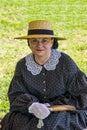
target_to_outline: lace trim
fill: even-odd
[[[38,64],[34,61],[33,54],[32,53],[30,54],[25,57],[27,69],[29,71],[34,75],[36,75],[40,73],[42,69],[42,66]],[[44,64],[44,68],[47,70],[55,70],[57,63],[58,65],[59,59],[61,56],[61,52],[56,50],[52,50],[51,56],[50,57],[48,61]]]

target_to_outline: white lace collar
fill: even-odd
[[[34,61],[33,54],[31,53],[25,57],[27,69],[29,71],[34,75],[36,75],[40,73],[42,69],[42,66],[38,64]],[[61,52],[56,50],[52,49],[51,55],[48,61],[43,65],[46,70],[55,70],[57,63],[58,65],[59,59],[61,56]]]

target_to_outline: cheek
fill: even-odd
[[[51,50],[52,46],[52,45],[48,46],[45,46],[45,50]]]
[[[52,42],[51,44],[49,44],[48,48],[52,48],[53,44]]]
[[[33,47],[31,43],[29,45],[30,49],[34,48]]]
[[[29,45],[29,47],[31,50],[32,52],[34,49],[35,48],[31,45]]]

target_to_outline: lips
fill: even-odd
[[[35,50],[39,52],[41,52],[45,50],[39,49]]]

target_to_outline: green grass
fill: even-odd
[[[53,0],[55,1],[49,0],[21,0],[0,0],[0,117],[3,117],[9,110],[9,104],[7,96],[7,93],[10,82],[13,75],[16,63],[18,60],[30,52],[28,48],[27,43],[25,40],[14,40],[14,37],[27,34],[28,23],[32,20],[41,19],[49,20],[53,23],[53,27],[55,31],[55,34],[59,36],[63,36],[67,38],[67,40],[65,41],[60,41],[59,44],[59,49],[70,55],[74,60],[82,71],[87,74],[87,1],[85,0]]]

